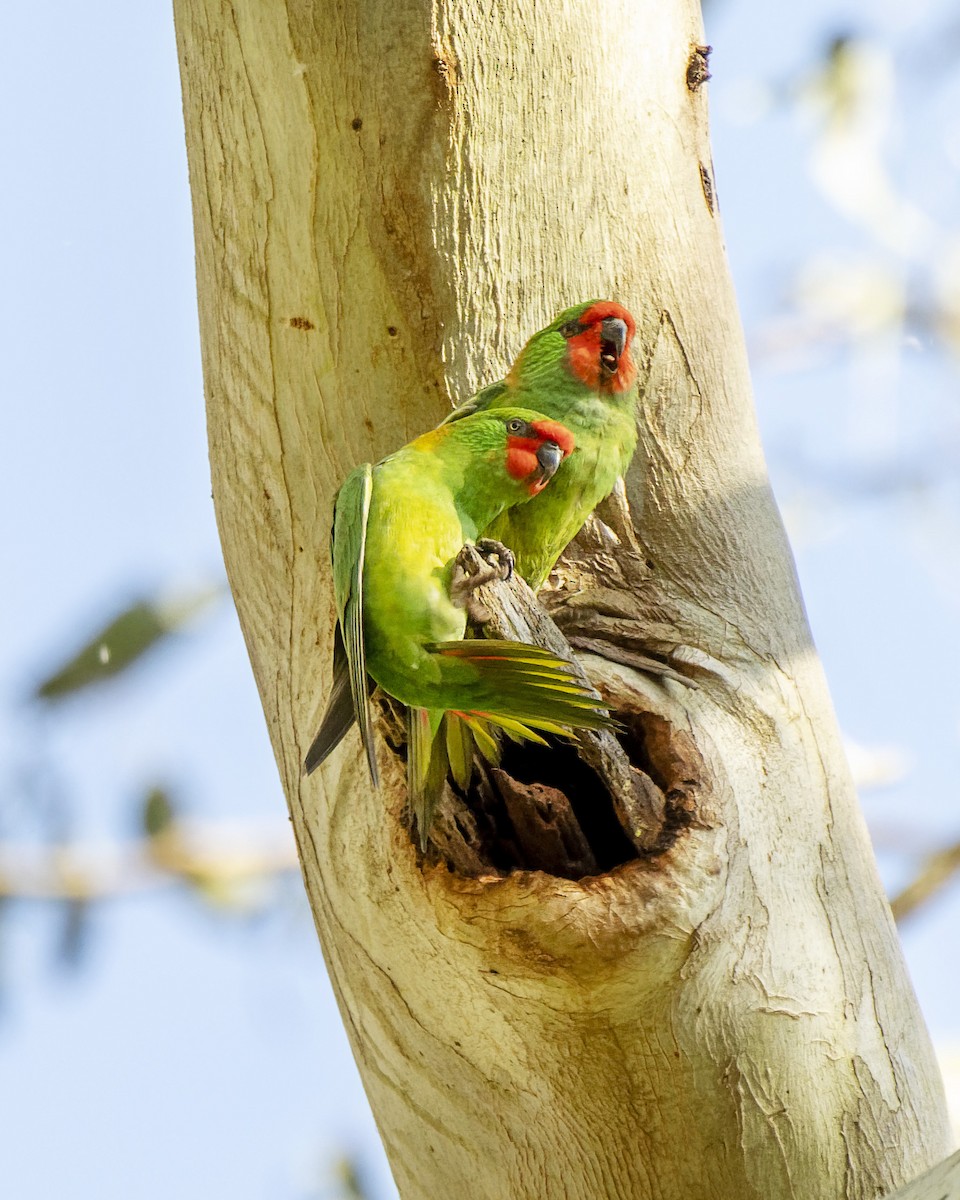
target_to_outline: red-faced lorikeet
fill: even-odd
[[[575,445],[568,429],[532,410],[499,408],[439,426],[376,465],[359,466],[347,478],[336,496],[332,551],[338,627],[335,643],[334,690],[324,719],[305,759],[307,773],[324,760],[357,719],[373,782],[378,776],[366,676],[408,707],[408,786],[421,840],[424,845],[448,767],[461,787],[469,782],[474,745],[490,760],[498,757],[497,731],[542,742],[538,731],[563,734],[569,727],[599,728],[610,724],[597,699],[575,678],[571,664],[540,648],[504,640],[463,640],[467,614],[451,595],[454,562],[464,543],[476,540],[501,512],[531,500],[545,488]]]
[[[536,590],[543,584],[560,555],[599,502],[612,492],[618,478],[625,474],[636,447],[637,368],[630,350],[636,326],[630,313],[616,302],[594,300],[563,310],[549,326],[530,337],[505,379],[484,388],[445,419],[452,424],[473,413],[518,406],[533,408],[569,428],[576,441],[576,449],[565,459],[549,489],[532,504],[503,511],[481,534],[502,542],[515,553],[517,571]]]

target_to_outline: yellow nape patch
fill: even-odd
[[[444,440],[448,437],[453,427],[452,425],[442,425],[419,436],[409,444],[409,449],[430,453]]]
[[[519,382],[521,374],[522,362],[524,358],[526,348],[525,346],[512,365],[504,381],[509,389],[515,389]]]

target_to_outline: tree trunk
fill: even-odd
[[[887,1198],[889,1200],[960,1200],[960,1153],[956,1153],[916,1179]]]
[[[875,1198],[942,1158],[948,1144],[941,1085],[872,860],[757,439],[743,341],[723,250],[708,139],[699,6],[692,0],[615,0],[599,9],[519,0],[330,0],[322,2],[175,0],[197,248],[197,270],[214,494],[225,558],[294,823],[310,900],[345,1024],[403,1198]],[[401,757],[382,747],[383,792],[370,790],[354,733],[319,774],[304,780],[300,767],[328,692],[332,615],[328,546],[332,493],[355,463],[380,458],[435,422],[476,384],[498,377],[526,337],[564,306],[594,297],[618,298],[638,316],[641,445],[626,485],[633,530],[614,507],[567,561],[549,604],[561,629],[595,650],[583,663],[621,715],[632,762],[663,796],[666,823],[657,849],[580,880],[485,862],[482,839],[470,865],[452,871],[435,849],[423,860],[409,835]],[[624,663],[638,645],[661,653],[698,687],[653,680]]]

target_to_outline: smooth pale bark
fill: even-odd
[[[715,208],[704,89],[687,86],[687,63],[703,32],[693,0],[612,0],[601,7],[516,0],[352,0],[314,4],[175,0],[197,244],[197,269],[214,490],[226,561],[294,823],[317,928],[364,1082],[403,1198],[874,1197],[912,1177],[947,1152],[942,1090],[871,857],[758,446],[744,348]],[[639,631],[698,676],[697,691],[588,658],[589,669],[624,709],[656,712],[691,737],[704,762],[696,780],[697,820],[665,855],[577,883],[534,872],[472,880],[421,865],[406,828],[401,764],[383,749],[384,792],[368,788],[354,734],[315,778],[299,774],[329,683],[332,608],[326,548],[333,492],[352,465],[384,454],[434,422],[475,383],[498,377],[525,337],[561,307],[596,295],[619,298],[638,315],[643,384],[641,446],[627,485],[640,552],[582,553],[567,570],[568,618],[590,633],[616,638]]]

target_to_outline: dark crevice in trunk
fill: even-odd
[[[689,736],[652,713],[617,714],[635,782],[662,797],[662,820],[655,839],[640,849],[624,808],[581,754],[575,742],[552,738],[548,747],[508,743],[498,768],[480,763],[466,794],[448,783],[430,839],[426,861],[445,863],[450,870],[466,876],[505,875],[515,870],[537,870],[571,880],[603,874],[629,861],[652,860],[670,848],[694,818],[703,765]]]

